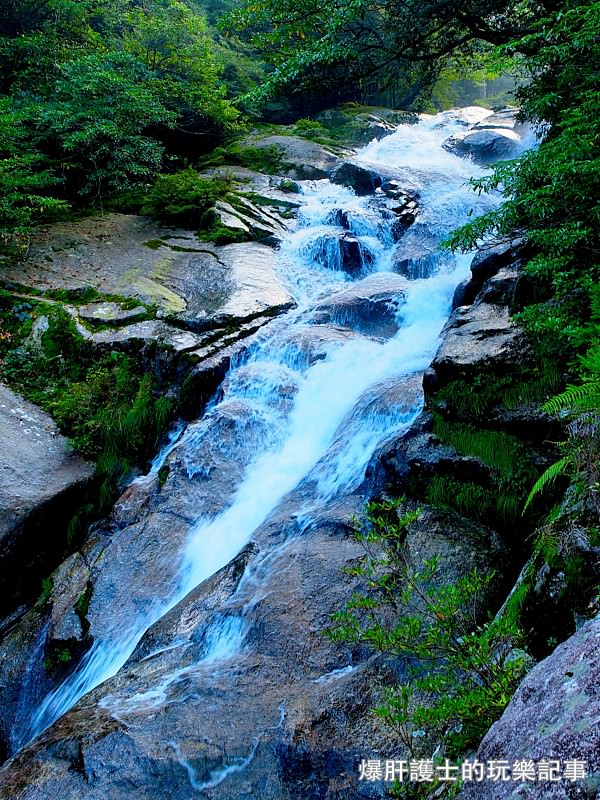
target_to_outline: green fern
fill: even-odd
[[[571,456],[565,456],[550,466],[540,477],[536,482],[529,494],[524,507],[523,512],[524,514],[533,500],[541,491],[545,489],[547,485],[566,472],[568,468],[572,466],[573,462]]]
[[[569,385],[565,391],[547,401],[542,407],[544,411],[550,414],[557,414],[565,410],[588,410],[600,408],[600,381],[596,380],[577,385]]]

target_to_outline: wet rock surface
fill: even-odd
[[[353,562],[363,551],[348,531],[348,514],[358,507],[346,499],[343,509],[332,510],[305,529],[284,515],[261,527],[250,546],[233,562],[195,590],[148,632],[125,668],[115,678],[97,689],[42,737],[3,769],[0,797],[42,798],[59,787],[63,798],[140,798],[166,790],[171,798],[188,798],[192,790],[213,798],[348,798],[379,796],[381,788],[358,783],[357,765],[362,757],[399,753],[396,737],[369,713],[384,686],[395,679],[395,667],[361,648],[333,644],[322,636],[331,614],[343,604],[351,590],[348,577],[340,576],[339,567]],[[448,566],[447,580],[453,580],[476,563],[482,568],[482,552],[495,554],[494,539],[482,529],[465,531],[442,512],[425,511],[408,544],[415,561],[438,554]],[[228,631],[229,652],[219,651],[215,644],[218,633]]]
[[[96,687],[0,771],[0,798],[45,800],[58,794],[66,800],[166,797],[187,800],[194,795],[221,800],[253,798],[264,800],[347,800],[384,796],[386,786],[357,781],[361,758],[405,758],[394,733],[369,712],[405,669],[401,662],[372,654],[363,646],[334,644],[323,635],[331,614],[342,607],[359,583],[339,568],[355,565],[363,551],[352,535],[351,521],[375,491],[402,491],[412,475],[425,479],[446,469],[485,480],[486,470],[477,459],[462,457],[435,439],[427,412],[409,425],[423,403],[419,371],[369,385],[333,430],[330,449],[252,532],[252,541],[227,563],[203,564],[211,575],[162,616],[161,600],[173,596],[190,533],[199,530],[199,513],[212,522],[231,505],[249,463],[259,461],[265,447],[277,453],[283,421],[293,415],[310,364],[321,376],[341,345],[357,342],[366,351],[397,333],[408,281],[398,275],[378,273],[326,296],[309,312],[293,312],[301,322],[281,338],[262,361],[252,362],[253,343],[227,342],[227,326],[242,319],[226,307],[234,290],[213,250],[193,256],[214,264],[206,284],[219,292],[209,307],[194,303],[193,280],[184,275],[173,291],[186,299],[186,307],[171,311],[187,329],[181,355],[199,361],[190,393],[205,404],[201,387],[220,382],[229,366],[245,353],[249,360],[228,375],[204,417],[190,425],[174,447],[152,471],[129,486],[104,525],[92,530],[79,556],[56,571],[57,592],[67,578],[74,585],[20,621],[25,649],[0,678],[12,715],[18,716],[19,692],[13,688],[37,648],[66,635],[88,646],[116,639],[134,618],[156,618],[117,675]],[[509,363],[522,343],[504,305],[511,278],[498,272],[483,286],[488,300],[454,313],[428,379],[440,383],[476,373],[482,365]],[[446,511],[425,506],[407,541],[407,554],[414,564],[439,555],[442,580],[452,583],[475,567],[483,574],[506,567],[505,549],[494,531]],[[339,465],[350,441],[364,456],[365,439],[351,437],[366,418],[378,419],[383,437],[403,426],[349,487],[323,496],[310,490]],[[297,147],[291,136],[285,138],[292,176],[309,167],[316,177],[341,165],[334,155]],[[418,189],[396,173],[382,178],[401,182],[386,199],[415,220]],[[253,306],[250,291],[243,326],[268,317],[268,309]],[[304,447],[328,410],[314,405],[310,428],[302,431]],[[237,517],[232,525],[218,529],[219,543],[235,536],[247,521]],[[208,319],[219,328],[217,353],[203,336]],[[298,450],[269,477],[275,482],[302,453]],[[336,397],[350,390],[339,372]],[[407,232],[415,246],[419,236],[418,221]],[[41,698],[50,679],[37,675]],[[268,395],[268,407],[257,401]]]
[[[124,308],[118,303],[107,302],[105,303],[96,303],[79,307],[78,312],[79,318],[93,326],[108,325],[115,327],[129,323],[141,317],[145,317],[148,313],[148,309],[143,306],[137,306],[133,308]]]
[[[4,385],[0,385],[0,425],[2,448],[0,457],[0,613],[6,613],[15,607],[25,592],[38,591],[42,579],[47,573],[49,564],[55,566],[64,546],[62,538],[81,493],[91,482],[93,467],[69,450],[66,438],[60,435],[56,425],[48,414],[13,392]]]
[[[407,286],[405,278],[388,273],[372,274],[361,281],[353,283],[343,290],[316,306],[312,319],[317,324],[330,323],[351,328],[363,334],[388,337],[394,334],[399,328],[399,310],[404,298]]]
[[[103,346],[124,349],[126,343],[160,341],[176,353],[200,347],[202,339],[192,340],[188,331],[182,340],[182,327],[197,331],[210,330],[268,313],[273,315],[289,308],[293,301],[277,277],[273,249],[255,241],[219,247],[202,241],[190,231],[162,227],[145,218],[131,215],[107,214],[102,217],[85,220],[76,227],[69,223],[60,223],[39,233],[32,246],[28,259],[7,269],[5,279],[39,289],[64,289],[74,293],[92,287],[102,292],[142,301],[146,306],[128,309],[118,302],[102,302],[78,307],[72,312],[89,325],[102,325],[102,332],[91,335],[83,329],[84,335]],[[246,199],[248,226],[262,226],[267,237],[284,230],[283,222],[275,213],[260,209]],[[155,316],[159,318],[136,322],[140,316]]]
[[[484,286],[485,282],[496,276],[501,270],[505,270],[503,280],[508,278],[512,287],[512,297],[506,296],[503,302],[511,311],[519,277],[517,271],[521,264],[522,252],[521,243],[517,241],[500,244],[480,250],[474,257],[470,266],[471,276],[460,283],[454,294],[452,306],[453,310],[463,305],[471,305],[479,295]],[[502,304],[503,298],[499,294],[496,302],[492,298],[495,292],[486,290],[491,288],[499,281],[492,281],[486,289],[485,295],[481,295],[480,299],[486,302],[495,302]]]
[[[493,114],[487,115],[466,131],[455,134],[445,141],[442,147],[457,154],[471,157],[478,163],[487,165],[500,160],[513,158],[523,150],[525,138],[530,132],[528,127],[517,121],[518,109],[507,108]]]
[[[435,383],[436,388],[456,379],[468,380],[483,372],[493,364],[495,369],[500,370],[502,365],[507,366],[521,362],[526,355],[531,353],[529,344],[523,333],[512,320],[507,306],[481,302],[470,307],[462,306],[454,311],[444,331],[442,344],[431,366],[436,378]]]
[[[531,798],[553,800],[597,797],[600,768],[600,730],[598,723],[600,710],[599,674],[600,666],[600,619],[596,617],[587,623],[528,674],[501,717],[492,727],[479,747],[476,757],[482,761],[505,759],[510,763],[522,760],[558,760],[562,764],[559,773],[561,780],[516,783],[486,781],[466,785],[460,795],[461,800],[493,800]],[[575,782],[562,777],[565,763],[570,760],[585,762],[585,777]]]
[[[382,180],[378,173],[355,164],[348,162],[344,162],[331,174],[331,181],[353,189],[358,196],[373,194],[377,188],[381,186]]]

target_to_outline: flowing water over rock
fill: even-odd
[[[263,328],[233,365],[203,418],[176,432],[147,477],[133,483],[117,506],[105,536],[88,549],[93,590],[87,615],[94,644],[65,682],[16,723],[14,746],[23,747],[71,709],[86,694],[95,690],[55,727],[70,737],[91,708],[100,725],[122,724],[131,730],[143,716],[145,749],[157,735],[182,771],[184,789],[169,796],[188,797],[190,788],[214,797],[242,797],[241,777],[254,759],[263,771],[272,769],[262,745],[283,730],[289,709],[318,704],[337,682],[353,679],[355,654],[318,643],[329,612],[342,604],[348,588],[337,575],[340,564],[357,556],[357,545],[338,533],[369,496],[366,467],[381,443],[407,428],[422,408],[421,375],[435,354],[456,285],[468,274],[470,256],[456,258],[434,252],[434,246],[474,210],[484,212],[495,200],[474,195],[466,181],[481,170],[440,147],[460,123],[434,117],[366,146],[355,160],[419,194],[419,210],[413,225],[398,239],[383,193],[359,198],[351,190],[323,180],[304,183],[297,228],[281,243],[280,278],[298,307]],[[151,730],[156,710],[204,701],[211,741],[200,756],[189,751],[192,734],[178,718],[167,732]],[[405,254],[430,261],[413,281],[390,272]],[[254,705],[261,728],[237,721],[239,698]],[[286,644],[267,641],[263,630],[271,624]],[[243,745],[227,747],[227,731],[236,728]],[[258,683],[239,664],[253,662]],[[110,797],[126,797],[125,789],[112,787]],[[264,796],[292,797],[275,788]],[[293,587],[302,584],[301,608]],[[307,585],[297,575],[311,576]],[[158,472],[169,470],[164,482]]]

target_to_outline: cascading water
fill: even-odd
[[[435,119],[401,127],[393,134],[364,148],[355,159],[405,179],[420,196],[420,216],[396,245],[390,231],[390,212],[371,198],[357,198],[351,190],[323,181],[305,183],[297,229],[289,234],[281,249],[281,276],[297,300],[297,308],[259,332],[245,356],[232,366],[219,395],[202,420],[177,433],[153,465],[154,473],[169,459],[177,459],[191,481],[199,477],[210,487],[227,463],[234,465],[221,506],[195,509],[197,517],[170,585],[151,605],[136,605],[126,619],[107,616],[105,627],[77,669],[20,724],[15,746],[22,747],[67,711],[80,698],[123,666],[146,631],[197,585],[229,562],[291,491],[303,486],[298,514],[310,519],[310,511],[360,487],[367,464],[380,442],[408,426],[421,409],[420,394],[402,395],[402,380],[426,368],[435,353],[454,287],[468,272],[470,257],[432,257],[434,275],[404,283],[386,274],[408,249],[417,256],[433,252],[435,245],[474,210],[483,212],[494,200],[474,195],[466,183],[478,168],[441,149],[441,143],[459,124]],[[348,314],[342,320],[339,310],[344,291],[355,286],[360,307],[383,307],[377,292],[367,296],[376,274],[381,274],[381,286],[387,287],[388,334],[384,335],[368,320]],[[208,644],[206,659],[228,658],[243,640],[243,620],[221,623]],[[355,280],[344,270],[343,251],[350,243],[358,259],[351,270]],[[143,571],[129,575],[130,588],[144,578]],[[148,703],[160,696],[166,685],[148,693]],[[134,696],[130,703],[144,702],[144,697]]]

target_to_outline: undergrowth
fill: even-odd
[[[175,403],[172,399],[161,395],[156,381],[151,374],[143,370],[131,356],[116,352],[98,353],[78,332],[72,317],[58,305],[49,305],[35,298],[25,302],[3,291],[0,295],[0,379],[24,397],[49,412],[55,419],[62,433],[67,436],[73,449],[85,458],[96,463],[96,483],[100,486],[96,496],[82,497],[81,507],[70,522],[66,545],[71,546],[90,519],[106,510],[131,469],[145,464],[174,412]]]
[[[355,525],[355,536],[366,552],[358,564],[343,571],[360,580],[360,589],[354,593],[343,609],[333,615],[327,634],[334,641],[366,644],[375,651],[401,657],[405,666],[405,677],[395,686],[384,691],[383,703],[372,711],[395,731],[410,758],[428,757],[434,749],[454,759],[477,745],[486,731],[503,711],[525,671],[525,656],[515,649],[523,640],[513,605],[510,612],[486,619],[485,604],[495,574],[472,570],[452,582],[445,576],[440,558],[433,557],[416,566],[410,559],[406,545],[411,528],[419,520],[420,510],[406,510],[405,499],[398,501],[368,504],[366,521]],[[396,787],[396,797],[425,797],[413,783],[410,795],[405,794],[406,788]],[[436,787],[420,787],[424,792]]]

